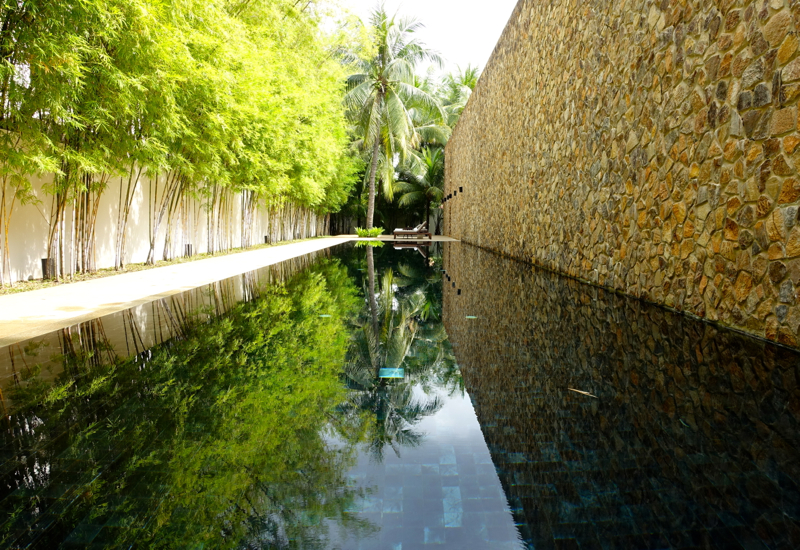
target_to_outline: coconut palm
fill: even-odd
[[[444,77],[442,86],[439,91],[440,99],[447,115],[447,123],[450,128],[453,128],[464,109],[477,83],[480,76],[480,69],[468,65],[465,70],[459,68],[456,74],[451,73]]]
[[[361,149],[369,152],[370,167],[368,172],[369,194],[367,217],[367,228],[372,228],[375,206],[375,183],[380,164],[384,196],[390,202],[393,196],[394,162],[397,157],[404,160],[409,150],[418,144],[419,135],[415,130],[411,109],[424,109],[444,119],[444,114],[436,98],[418,87],[414,74],[415,65],[423,61],[429,61],[441,66],[442,60],[438,54],[426,48],[414,35],[423,27],[417,20],[388,15],[381,4],[373,13],[371,19],[375,40],[375,54],[368,59],[363,59],[355,54],[344,54],[345,60],[353,64],[357,71],[348,78],[348,88],[345,98],[345,106],[355,125]]]
[[[444,176],[444,152],[439,148],[425,147],[419,156],[409,163],[400,173],[399,181],[396,185],[396,191],[400,194],[399,205],[407,206],[422,202],[425,206],[425,221],[429,223],[431,204],[440,202],[443,198]]]

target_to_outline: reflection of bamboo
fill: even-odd
[[[74,359],[82,359],[85,365],[98,368],[104,365],[104,353],[105,359],[109,364],[113,363],[116,357],[110,341],[106,335],[102,319],[95,319],[59,331],[59,338],[62,354],[66,357]],[[65,366],[69,365],[70,361],[66,361]]]
[[[13,352],[13,349],[10,345],[8,348],[11,364],[12,370],[12,374],[14,381],[14,385],[18,385],[19,383],[19,377],[16,370],[16,366],[15,364]]]
[[[243,301],[248,302],[252,301],[258,296],[258,290],[257,273],[253,271],[242,274]]]
[[[135,321],[132,308],[123,312],[123,325],[125,337],[127,356],[138,355],[147,349],[144,342],[138,327]],[[136,353],[131,353],[131,344],[132,344]],[[129,339],[129,331],[130,333],[130,342]]]
[[[159,308],[164,310],[166,320],[169,322],[170,329],[169,334],[170,338],[177,336],[185,336],[184,326],[176,317],[173,313],[173,311],[169,303],[166,299],[161,299],[158,304]]]

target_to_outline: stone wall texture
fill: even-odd
[[[447,147],[445,233],[464,241],[795,347],[800,345],[800,222],[797,217],[800,194],[800,135],[798,125],[800,86],[800,0],[520,0]]]

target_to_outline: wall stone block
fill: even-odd
[[[800,231],[798,227],[800,144],[800,0],[554,0],[550,2],[520,0],[446,148],[446,194],[464,188],[445,204],[445,233],[465,241],[655,303],[662,304],[793,346],[800,342],[800,313],[795,290],[800,280]]]

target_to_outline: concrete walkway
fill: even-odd
[[[169,266],[15,294],[0,296],[0,348],[71,326],[92,319],[173,295],[201,286],[353,240],[347,236],[318,239]]]

